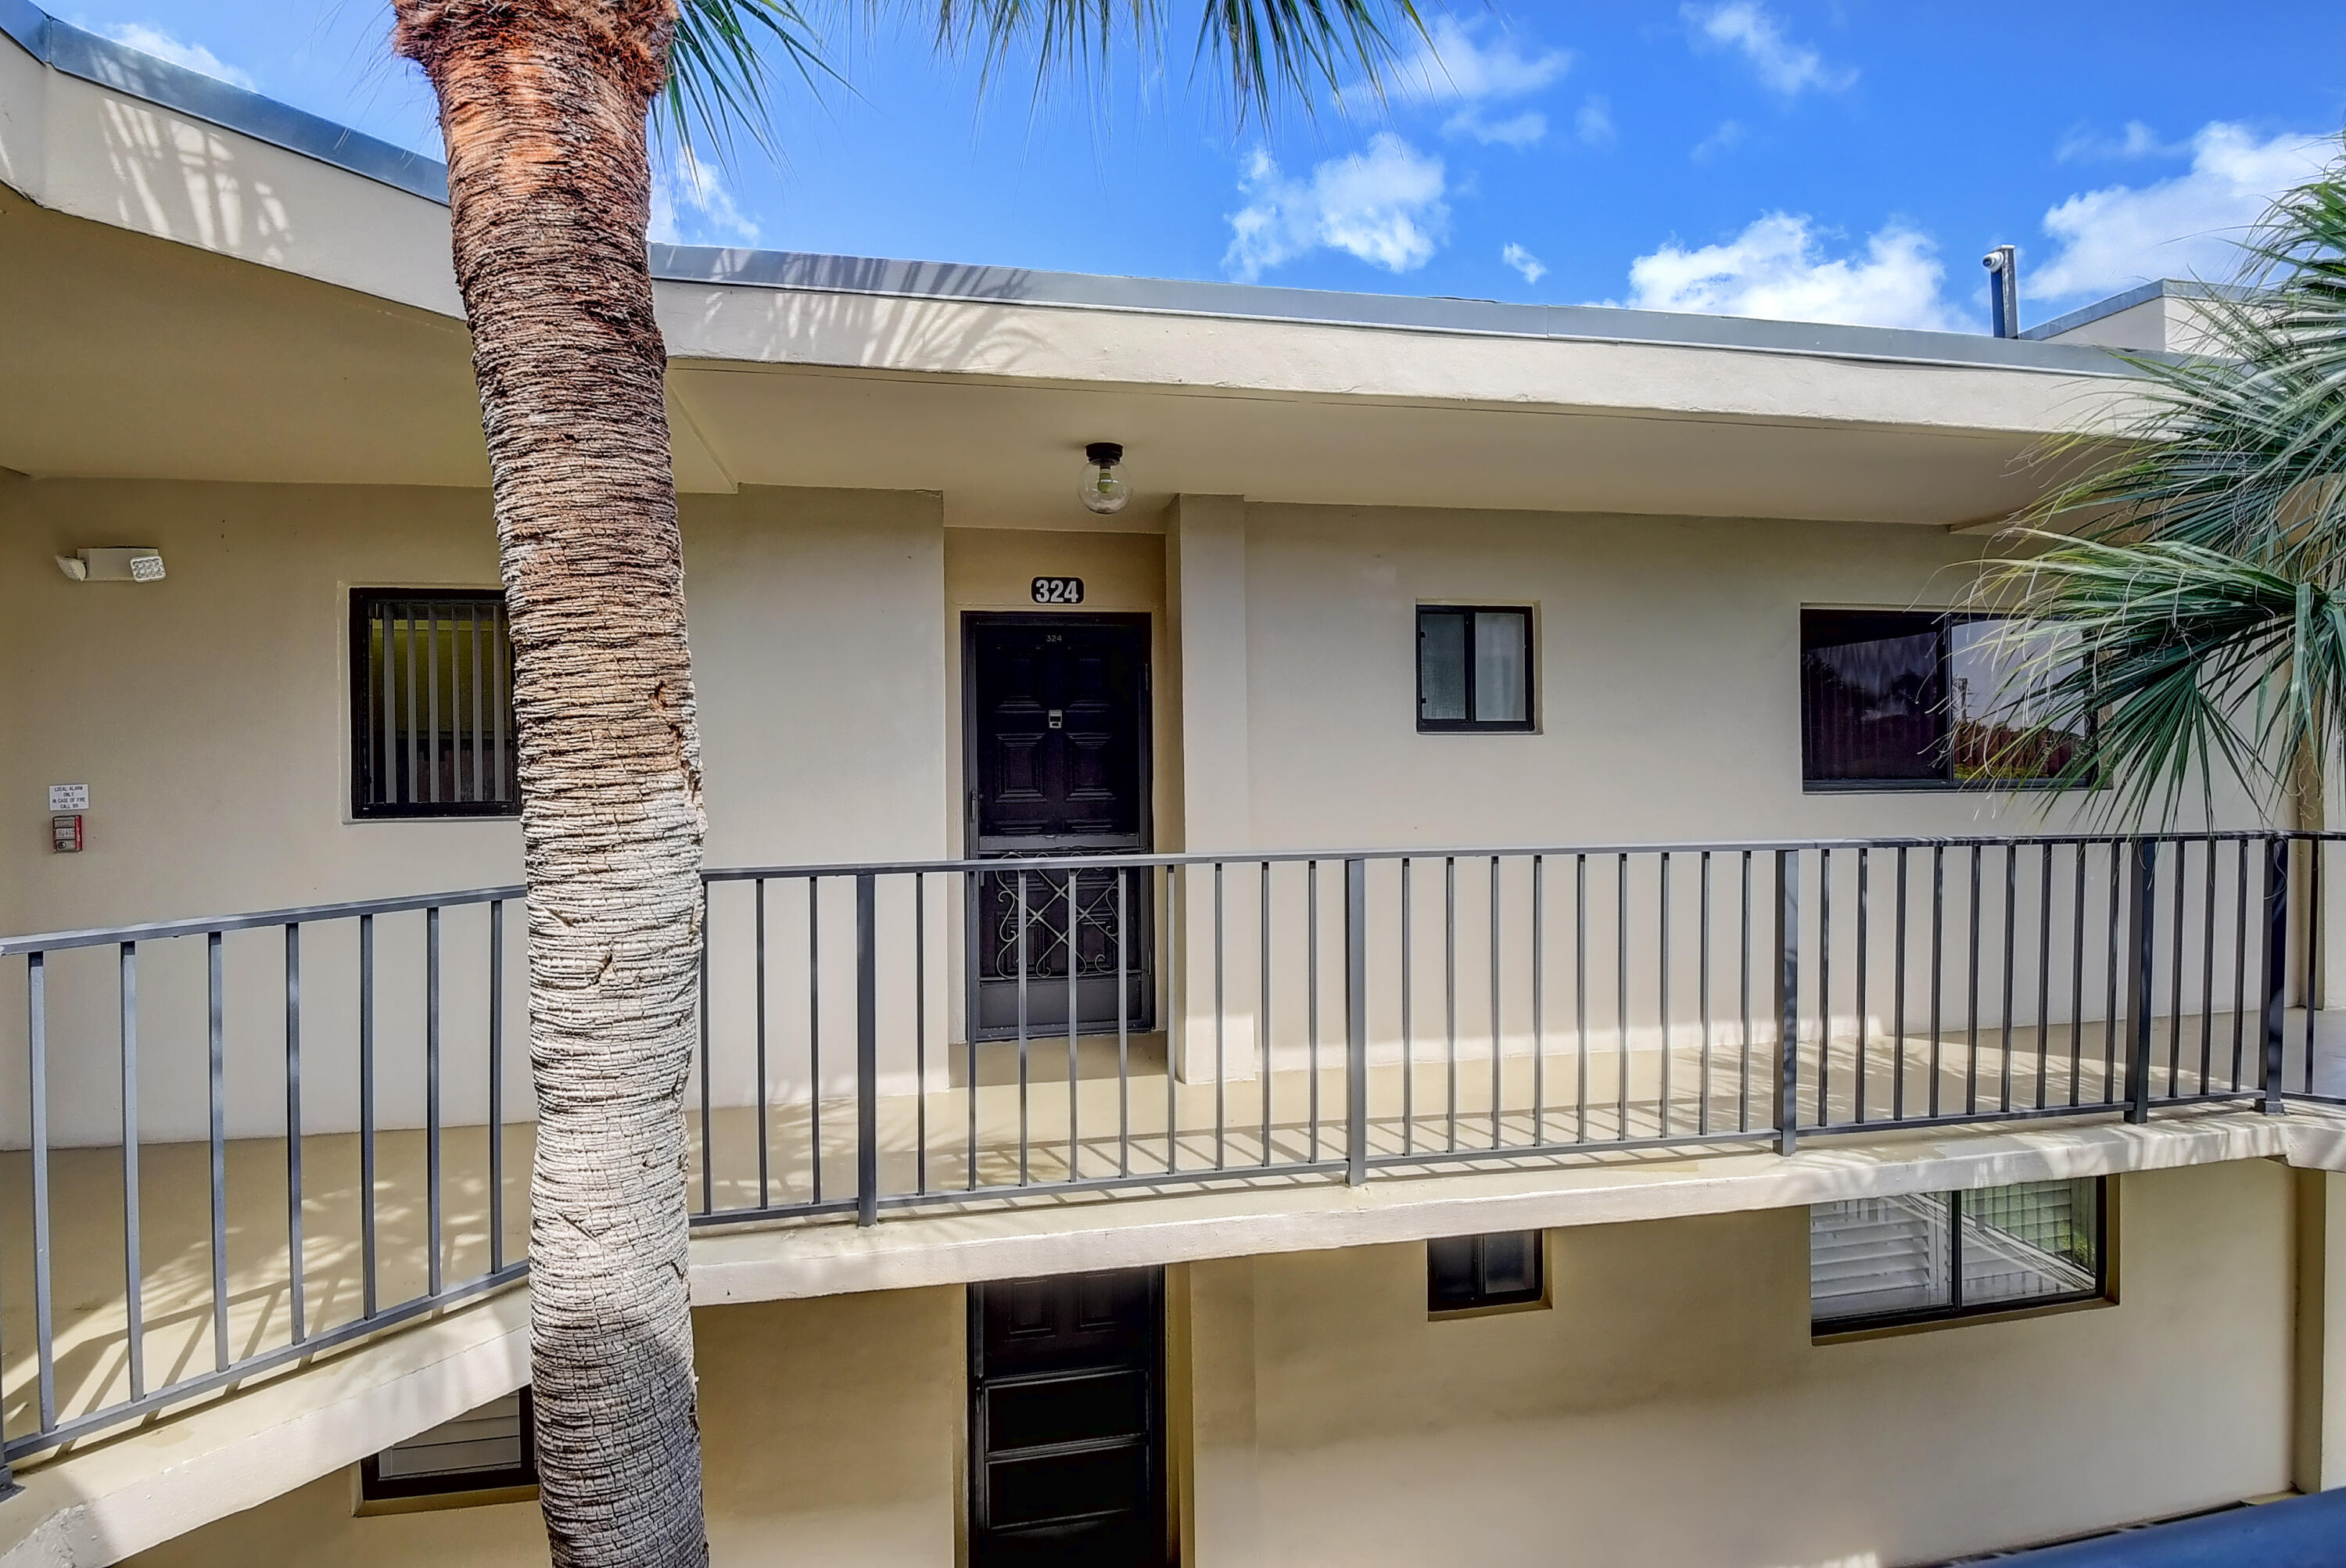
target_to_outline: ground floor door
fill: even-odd
[[[964,620],[964,752],[968,851],[973,857],[1015,860],[1144,850],[1150,846],[1149,621],[1146,615],[972,614]],[[978,1040],[1066,1033],[1071,1014],[1080,1033],[1153,1028],[1154,877],[1144,870],[1005,871],[972,878],[969,932],[972,1026]]]
[[[1148,1268],[974,1285],[969,1294],[972,1568],[1160,1568],[1168,1559],[1162,1378],[1163,1271]]]

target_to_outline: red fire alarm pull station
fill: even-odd
[[[84,817],[80,814],[58,814],[52,816],[53,850],[58,853],[80,852],[84,848]]]

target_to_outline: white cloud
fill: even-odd
[[[1815,48],[1791,41],[1775,17],[1755,0],[1726,0],[1708,6],[1685,5],[1681,12],[1701,43],[1736,50],[1746,57],[1768,88],[1790,98],[1810,87],[1837,92],[1853,85],[1858,74],[1854,68],[1829,66]]]
[[[1504,247],[1502,252],[1503,263],[1521,273],[1527,284],[1536,284],[1540,278],[1546,274],[1549,269],[1522,245],[1511,242]]]
[[[1248,158],[1239,185],[1248,205],[1227,219],[1234,233],[1223,266],[1249,281],[1264,270],[1320,248],[1334,249],[1395,273],[1414,270],[1428,261],[1448,237],[1444,165],[1441,159],[1421,154],[1391,131],[1376,134],[1364,151],[1321,162],[1307,179],[1284,177],[1268,153],[1259,149]]]
[[[250,90],[256,88],[256,81],[249,73],[226,64],[205,46],[183,43],[151,25],[140,24],[120,24],[101,27],[103,35],[129,47],[201,74]]]
[[[1443,127],[1445,136],[1469,136],[1486,145],[1497,143],[1520,148],[1533,145],[1544,138],[1548,126],[1545,116],[1538,110],[1527,110],[1500,121],[1486,118],[1479,108],[1470,106],[1452,117]]]
[[[1705,162],[1740,145],[1749,136],[1746,127],[1738,121],[1729,119],[1723,122],[1708,136],[1689,150],[1689,158],[1698,162]]]
[[[670,162],[655,172],[648,238],[655,242],[674,244],[736,242],[753,245],[760,237],[759,225],[742,213],[719,172],[687,149],[678,148]]]
[[[2119,137],[2107,137],[2082,127],[2072,131],[2056,148],[2056,160],[2063,161],[2138,158],[2147,156],[2178,156],[2189,150],[2188,144],[2168,144],[2161,141],[2153,128],[2142,121],[2128,121]]]
[[[1527,56],[1504,33],[1486,47],[1476,40],[1487,25],[1481,19],[1464,25],[1449,15],[1439,15],[1433,23],[1431,39],[1422,40],[1414,56],[1395,68],[1389,79],[1393,96],[1417,102],[1482,102],[1524,97],[1546,87],[1570,69],[1570,53],[1545,49]]]
[[[1944,270],[1930,238],[1894,221],[1867,239],[1862,255],[1828,258],[1821,235],[1807,217],[1777,212],[1762,216],[1732,240],[1689,250],[1672,244],[1635,260],[1629,270],[1634,297],[1627,302],[1638,308],[1813,321],[1944,330],[1958,326],[1940,295]]]
[[[2211,121],[2189,139],[2190,169],[2166,179],[2137,187],[2116,186],[2075,195],[2045,212],[2042,227],[2059,247],[2045,266],[2022,269],[2022,285],[2032,297],[2051,298],[2112,293],[2152,278],[2190,276],[2224,280],[2239,265],[2237,242],[2278,194],[2317,175],[2336,151],[2335,138],[2306,134],[2281,134],[2261,140],[2242,125]]]
[[[1616,139],[1617,130],[1610,113],[1609,101],[1602,96],[1592,96],[1584,101],[1575,118],[1575,135],[1580,142],[1588,146],[1608,145]]]

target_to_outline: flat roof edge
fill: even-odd
[[[1598,305],[1548,305],[1304,289],[1260,284],[1093,275],[1008,267],[658,244],[649,246],[650,270],[662,281],[920,299],[937,301],[1117,311],[1506,337],[1664,345],[2100,376],[2129,376],[2131,370],[2101,347],[2031,341],[2059,329],[2052,322],[2014,341],[1969,333],[1665,312]],[[193,117],[439,204],[448,200],[445,167],[438,161],[57,20],[28,0],[0,0],[0,30],[52,69]]]
[[[440,162],[247,89],[165,60],[56,18],[25,0],[0,0],[0,30],[37,60],[57,71],[198,118],[444,205],[447,199],[446,170]]]
[[[2252,297],[2253,290],[2236,285],[2208,283],[2195,280],[2161,279],[2148,281],[2023,331],[2020,335],[2025,340],[2044,341],[2159,298],[2244,300]]]

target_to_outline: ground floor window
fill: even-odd
[[[2102,1177],[2022,1184],[1972,1191],[1867,1198],[1813,1206],[1810,1210],[1810,1282],[1813,1327],[1823,1332],[1953,1319],[2102,1297],[2107,1290],[2106,1194]]]
[[[1429,1311],[1444,1313],[1541,1303],[1545,1298],[1543,1231],[1524,1230],[1433,1239],[1427,1243]]]
[[[506,608],[500,592],[357,590],[350,597],[353,815],[362,819],[518,815],[517,739],[512,708],[513,659]]]
[[[529,1494],[537,1482],[530,1393],[525,1387],[362,1461],[361,1490],[363,1503],[397,1503],[442,1499],[451,1503],[516,1501]]]

